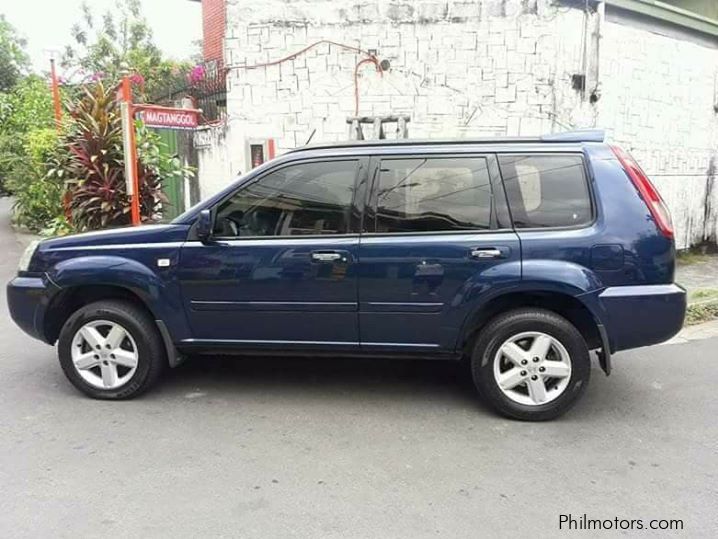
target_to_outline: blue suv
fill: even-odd
[[[613,352],[663,342],[680,330],[686,310],[686,292],[674,283],[675,250],[670,216],[663,201],[637,163],[621,149],[605,144],[602,131],[581,131],[541,137],[461,141],[376,141],[304,147],[261,166],[168,224],[109,230],[45,240],[28,248],[21,261],[18,276],[7,286],[11,316],[25,332],[49,344],[58,343],[60,364],[70,381],[88,396],[104,399],[134,398],[156,382],[165,367],[177,365],[187,354],[211,353],[402,357],[467,360],[478,392],[497,411],[513,418],[532,420],[552,419],[570,408],[585,391],[590,377],[590,351],[595,351],[602,370],[609,374]]]

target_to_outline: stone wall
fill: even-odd
[[[226,0],[225,64],[231,67],[228,77],[228,114],[223,152],[209,145],[199,163],[203,197],[222,187],[217,171],[247,171],[245,140],[266,137],[274,138],[279,152],[303,145],[311,135],[313,142],[347,139],[346,117],[356,115],[408,114],[410,137],[465,137],[495,135],[534,135],[576,127],[600,126],[607,128],[612,139],[631,149],[654,179],[674,212],[680,248],[716,236],[715,210],[710,208],[706,219],[706,198],[715,201],[717,194],[706,191],[718,146],[716,80],[718,52],[713,44],[637,24],[617,13],[605,17],[593,7],[587,11],[549,0],[397,1],[365,0],[264,1],[260,3]],[[274,66],[250,67],[279,60],[322,40],[349,45],[373,52],[392,67],[381,74],[370,62],[356,67],[365,55],[325,42]],[[226,159],[220,167],[213,161],[219,158]],[[354,100],[358,88],[358,112]]]

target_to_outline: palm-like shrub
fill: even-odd
[[[73,227],[78,230],[89,230],[130,224],[130,200],[127,194],[124,169],[120,108],[115,88],[106,88],[100,81],[92,86],[85,87],[78,101],[69,107],[72,120],[64,139],[68,154],[50,173],[64,176],[68,191],[67,202]],[[160,169],[155,164],[140,160],[138,167],[138,178],[140,194],[140,214],[143,222],[151,222],[157,219],[160,206],[168,201],[161,189]],[[158,140],[147,134],[145,144],[157,146]],[[177,163],[173,173],[182,174],[186,171]]]

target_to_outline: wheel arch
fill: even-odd
[[[157,270],[136,259],[113,255],[87,255],[65,259],[53,266],[47,273],[47,277],[59,291],[56,295],[59,302],[64,302],[79,290],[84,291],[94,299],[119,297],[136,302],[149,312],[158,325],[165,339],[171,334],[170,342],[177,342],[190,337],[190,330],[184,310],[181,291],[175,275],[176,265]],[[154,259],[145,255],[147,261]],[[54,304],[55,296],[50,301]]]
[[[149,305],[134,291],[124,286],[113,284],[88,284],[84,285],[77,285],[63,288],[52,298],[46,310],[43,323],[43,330],[45,341],[51,344],[55,343],[63,326],[72,313],[86,305],[100,300],[122,300],[130,302],[143,309],[154,321],[157,317]]]
[[[457,349],[467,352],[467,348],[473,342],[475,337],[491,319],[500,314],[514,309],[530,307],[543,309],[551,311],[565,318],[577,328],[584,338],[589,349],[605,348],[606,344],[601,323],[589,307],[577,297],[569,294],[552,290],[533,290],[508,292],[494,297],[481,304],[467,318],[461,331]]]

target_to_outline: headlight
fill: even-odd
[[[32,258],[40,242],[39,240],[34,240],[28,245],[20,259],[18,266],[18,271],[23,272],[28,271]]]

